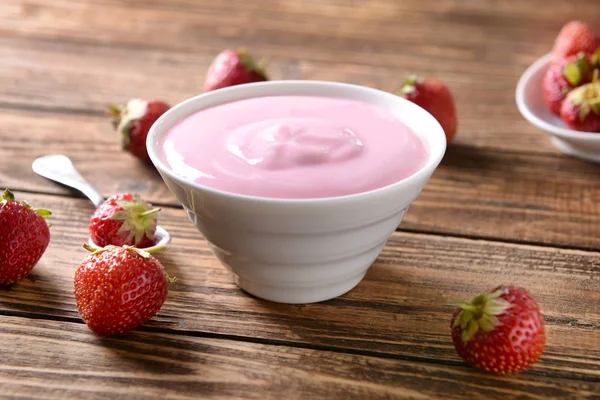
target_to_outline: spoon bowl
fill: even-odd
[[[153,247],[158,246],[165,246],[171,242],[171,237],[167,230],[160,226],[156,226],[155,236],[157,240],[156,244],[153,245]],[[98,248],[103,247],[98,245],[93,241],[91,237],[89,238],[88,239],[88,244],[93,247]],[[139,248],[143,250],[146,248]]]
[[[32,168],[34,172],[43,177],[71,188],[77,190],[82,193],[98,208],[105,200],[101,193],[80,175],[70,159],[66,155],[57,154],[55,155],[48,155],[37,158],[32,164]],[[167,230],[160,226],[157,226],[155,234],[158,240],[154,246],[170,244],[171,236]],[[94,247],[100,247],[93,242],[89,237],[88,244]]]

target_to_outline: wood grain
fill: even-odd
[[[21,104],[101,110],[107,102],[122,100],[133,95],[163,96],[175,102],[198,93],[209,62],[223,47],[248,46],[259,56],[269,58],[272,79],[323,79],[343,81],[378,87],[394,92],[408,73],[438,76],[450,85],[457,99],[460,127],[457,143],[480,147],[511,149],[515,151],[556,153],[545,136],[520,117],[514,103],[514,90],[518,77],[530,63],[550,49],[553,39],[563,22],[571,18],[583,18],[594,22],[600,14],[600,4],[592,1],[555,2],[552,13],[537,11],[548,4],[543,0],[530,1],[527,6],[507,6],[497,1],[464,2],[444,1],[404,2],[378,1],[357,7],[353,1],[323,2],[263,1],[255,3],[240,1],[222,3],[216,0],[160,2],[89,0],[84,2],[7,0],[0,8],[0,30],[7,41],[29,38],[18,45],[8,45],[1,60],[7,71],[0,100]],[[48,79],[14,79],[30,76]],[[128,15],[126,22],[119,15]]]
[[[552,398],[592,398],[597,392],[597,384],[586,382],[576,384],[561,377],[551,382],[541,377],[531,377],[528,383],[477,372],[466,367],[430,364],[284,346],[246,343],[228,340],[158,333],[136,332],[117,338],[100,339],[79,324],[8,317],[0,319],[0,344],[3,349],[3,362],[0,368],[0,386],[5,396],[53,399],[78,398],[118,399],[191,398],[279,399],[337,398],[343,399],[435,399],[443,392],[446,399],[460,399],[467,393],[477,398],[504,399],[509,396],[532,399]]]
[[[123,102],[132,96],[164,98],[174,104],[187,98],[200,94],[206,70],[216,52],[212,50],[196,53],[139,48],[99,47],[94,44],[53,42],[16,38],[1,38],[0,43],[0,103],[30,108],[35,107],[73,112],[101,114],[110,102]],[[483,78],[463,76],[458,72],[441,76],[454,89],[459,107],[460,132],[456,144],[524,152],[559,154],[550,144],[546,135],[536,130],[519,115],[514,102],[514,79],[488,82]],[[340,62],[322,62],[269,56],[269,71],[272,79],[310,79],[340,81],[375,87],[392,92],[397,91],[405,77],[415,69],[359,65]],[[494,105],[492,117],[484,108]],[[489,123],[502,118],[503,124]]]
[[[359,3],[353,0],[234,0],[223,2],[216,0],[2,0],[0,12],[0,187],[8,186],[35,205],[54,210],[51,245],[33,273],[18,284],[0,290],[0,395],[12,398],[248,398],[275,399],[318,398],[370,399],[409,398],[563,399],[598,398],[600,386],[600,252],[600,231],[599,167],[560,155],[550,144],[547,137],[521,118],[514,103],[514,86],[526,66],[548,51],[562,23],[575,18],[594,23],[600,19],[600,3],[596,0],[506,2],[501,0],[382,0]],[[346,295],[321,304],[281,305],[253,298],[236,287],[229,272],[221,266],[154,171],[119,151],[114,134],[103,114],[108,104],[134,97],[160,97],[175,103],[199,93],[210,61],[222,48],[244,46],[268,60],[271,79],[318,79],[355,83],[394,92],[409,72],[442,78],[455,94],[459,116],[459,134],[438,169],[361,284]],[[36,156],[60,152],[69,155],[84,175],[106,195],[136,190],[163,207],[161,223],[175,235],[172,245],[158,256],[170,274],[178,277],[160,314],[131,334],[109,339],[98,338],[81,322],[73,299],[72,276],[85,251],[79,246],[86,240],[91,204],[69,191],[34,175],[29,166]],[[517,377],[501,378],[475,371],[458,359],[449,337],[450,300],[468,298],[482,290],[512,282],[528,288],[540,304],[546,321],[547,345],[540,363]]]
[[[495,150],[450,147],[444,160],[417,201],[412,206],[400,228],[404,230],[522,242],[541,243],[578,248],[600,248],[600,187],[597,183],[600,176],[600,169],[595,165],[564,157],[558,158],[545,155],[522,154]],[[117,139],[107,119],[101,116],[0,109],[0,141],[0,185],[22,190],[74,195],[72,192],[38,176],[31,171],[31,161],[40,156],[53,153],[63,153],[71,157],[84,176],[106,196],[125,191],[139,191],[151,200],[160,204],[178,205],[154,169],[149,168],[118,148]]]
[[[356,353],[381,357],[457,366],[462,365],[453,348],[449,334],[449,323],[453,308],[447,304],[450,300],[466,298],[499,284],[514,283],[527,287],[538,301],[543,311],[548,333],[548,344],[541,362],[525,374],[513,379],[522,383],[545,376],[560,379],[569,377],[571,389],[600,385],[600,288],[600,255],[596,253],[402,233],[395,233],[363,282],[348,294],[324,303],[295,306],[271,303],[248,296],[234,285],[230,273],[222,267],[210,252],[205,242],[179,209],[163,209],[160,223],[172,232],[174,240],[169,249],[159,255],[169,274],[179,279],[170,286],[170,294],[160,313],[144,326],[143,330],[186,334],[221,335],[231,338]],[[73,298],[72,277],[79,261],[87,253],[79,246],[86,238],[86,228],[91,208],[82,200],[52,196],[28,195],[30,202],[53,210],[52,242],[47,252],[29,277],[8,290],[0,288],[0,314],[80,321]]]

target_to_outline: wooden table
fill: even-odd
[[[511,398],[600,398],[600,167],[562,155],[552,147],[547,137],[520,117],[513,98],[517,79],[527,66],[550,49],[553,38],[564,22],[580,17],[592,23],[600,20],[600,3],[596,0],[403,0],[356,1],[350,0],[1,0],[0,5],[0,187],[13,188],[18,196],[54,212],[51,245],[30,276],[8,289],[0,289],[0,396],[19,398],[254,398],[258,399]],[[242,46],[269,60],[272,79],[317,79],[349,82],[395,91],[409,72],[442,78],[454,92],[459,112],[459,136],[362,283],[348,294],[320,304],[286,306],[255,299],[237,288],[155,172],[118,150],[117,140],[104,113],[108,104],[136,96],[164,98],[174,103],[200,93],[209,62],[221,49]],[[163,209],[160,222],[175,235],[171,247],[159,256],[169,274],[177,276],[164,307],[156,317],[132,333],[112,338],[95,337],[79,317],[73,297],[73,273],[86,252],[81,248],[93,208],[87,200],[32,173],[31,160],[48,153],[65,153],[105,196],[124,191],[138,191]],[[471,369],[459,359],[450,340],[451,299],[466,298],[504,282],[528,287],[543,309],[548,343],[540,363],[516,377],[498,377]]]

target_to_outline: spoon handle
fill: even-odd
[[[81,192],[93,202],[97,208],[104,202],[104,197],[88,182],[81,176],[74,166],[69,158],[63,155],[46,155],[35,160],[31,166],[34,172],[46,178],[75,189]]]

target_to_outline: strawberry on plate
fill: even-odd
[[[219,54],[213,61],[210,66],[205,79],[204,88],[205,92],[236,85],[255,82],[267,81],[268,79],[263,66],[256,64],[252,57],[247,51],[243,50],[226,49]]]
[[[561,118],[568,128],[579,131],[592,132],[600,132],[600,81],[594,80],[593,82],[574,89],[569,93],[563,102],[560,111]]]
[[[600,47],[600,41],[595,31],[590,26],[583,22],[575,20],[564,25],[555,40],[552,53],[555,59],[560,59],[576,55],[583,52],[585,54],[591,54],[595,52],[598,47]]]
[[[26,276],[38,262],[49,245],[50,237],[49,225],[44,219],[51,215],[50,211],[43,209],[34,209],[24,201],[18,202],[11,191],[6,189],[0,197],[0,286],[12,284]]]
[[[592,55],[581,53],[577,55],[566,58],[553,60],[550,64],[543,80],[543,92],[545,101],[549,109],[559,116],[562,103],[564,99],[571,90],[584,84],[591,82],[595,70],[599,68],[598,62],[599,58],[599,53],[597,52]]]
[[[74,292],[78,310],[82,318],[91,330],[102,336],[124,333],[134,329],[154,316],[161,308],[167,296],[169,278],[160,262],[148,252],[132,247],[109,246],[97,249],[84,245],[86,249],[92,251],[81,263],[75,272],[74,283]]]
[[[112,119],[113,128],[120,134],[122,150],[126,151],[145,162],[150,161],[146,146],[146,138],[151,127],[156,121],[161,116],[172,107],[162,100],[152,99],[147,101],[138,98],[129,100],[125,106],[113,105],[109,108]]]
[[[454,100],[452,94],[446,85],[442,81],[432,78],[423,79],[411,76],[404,82],[398,95],[399,95],[418,105],[430,113],[440,124],[445,132],[447,143],[451,143],[456,134],[457,128],[457,118]]]
[[[482,294],[469,301],[457,303],[458,307],[453,317],[451,324],[453,342],[458,354],[469,364],[476,368],[502,375],[516,374],[528,368],[537,362],[544,349],[545,341],[545,333],[543,320],[538,305],[531,295],[523,288],[512,286],[499,286],[491,291]]]
[[[96,209],[89,222],[89,233],[90,237],[96,245],[102,247],[110,245],[120,246],[127,245],[143,248],[153,246],[156,241],[155,235],[160,208],[153,209],[150,204],[144,201],[139,194],[121,193],[112,196]]]

